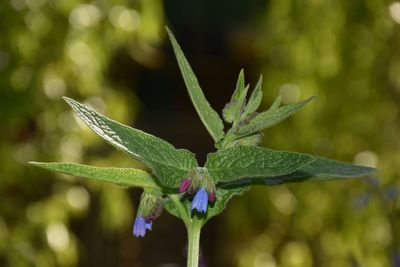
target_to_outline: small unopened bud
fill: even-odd
[[[192,203],[192,210],[196,210],[201,213],[206,213],[209,202],[215,202],[216,198],[216,187],[214,182],[207,169],[208,168],[197,167],[190,171],[186,176],[191,178],[185,178],[181,183],[179,189],[180,193],[186,192],[194,196]]]
[[[191,179],[189,178],[185,178],[181,183],[179,188],[179,192],[181,193],[186,192],[189,187],[191,184]]]
[[[209,192],[208,199],[209,201],[213,203],[215,201],[216,197],[216,193],[215,192],[211,192],[210,194]]]

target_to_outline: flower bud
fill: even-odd
[[[216,189],[215,184],[208,171],[207,168],[197,167],[190,171],[187,176],[181,183],[179,189],[180,194],[184,192],[191,194],[195,194],[194,198],[192,202],[192,210],[196,210],[201,213],[206,213],[209,202],[214,202],[216,198]]]

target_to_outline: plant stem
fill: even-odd
[[[200,220],[195,217],[194,217],[191,222],[187,227],[188,235],[188,250],[187,267],[198,267],[199,261],[199,252],[200,236],[202,224],[202,220]]]
[[[176,207],[177,208],[181,218],[184,222],[186,227],[188,228],[190,225],[190,221],[191,221],[188,213],[186,209],[180,200],[178,195],[174,194],[170,194],[169,197]]]
[[[188,212],[177,194],[170,194],[169,197],[176,207],[182,220],[183,220],[187,229],[188,237],[188,250],[187,263],[187,267],[198,267],[199,263],[199,249],[200,237],[201,229],[203,225],[203,220],[198,218],[197,216],[190,217]]]

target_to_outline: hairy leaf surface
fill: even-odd
[[[376,169],[369,167],[351,164],[334,160],[328,159],[321,157],[314,157],[315,161],[297,171],[293,173],[281,176],[268,178],[263,179],[266,184],[270,185],[291,182],[317,181],[326,180],[335,180],[351,178],[360,177],[370,174],[376,171]]]
[[[298,103],[282,106],[278,108],[270,109],[258,114],[247,123],[242,125],[236,129],[236,133],[242,135],[248,135],[260,131],[264,129],[272,126],[276,124],[290,116],[296,112],[316,97],[314,96]]]
[[[250,97],[242,116],[244,118],[248,116],[252,113],[256,111],[260,105],[262,100],[262,76],[260,76],[259,80],[256,85]]]
[[[178,187],[180,182],[190,170],[197,166],[197,162],[193,153],[187,150],[181,149],[177,149],[167,142],[159,138],[139,130],[132,128],[109,119],[102,115],[70,98],[64,98],[68,104],[72,107],[77,114],[94,132],[114,146],[127,153],[148,166],[159,180],[161,184],[167,187]]]
[[[238,107],[238,104],[239,100],[243,94],[243,90],[245,89],[244,72],[242,68],[239,74],[235,90],[230,100],[226,105],[224,109],[223,110],[223,116],[226,122],[231,123],[232,123],[239,118],[235,118],[235,114]],[[244,94],[243,101],[246,95],[247,94]]]
[[[355,165],[321,157],[314,157],[315,160],[309,164],[302,167],[296,171],[288,174],[272,177],[252,178],[248,178],[237,181],[220,184],[224,188],[235,188],[244,186],[245,187],[251,185],[267,185],[271,186],[286,183],[317,181],[340,180],[358,177],[360,177],[374,173],[376,169],[364,166]]]
[[[247,178],[273,176],[277,176],[291,173],[310,163],[315,160],[312,156],[300,153],[280,151],[276,151],[260,147],[244,146],[239,146],[233,146],[233,147],[215,152],[208,155],[206,165],[205,165],[215,182],[223,182]]]
[[[47,163],[43,162],[31,162],[29,163],[42,168],[50,170],[55,171],[62,173],[81,177],[99,181],[108,182],[128,187],[140,187],[146,189],[153,189],[160,190],[160,188],[153,179],[154,179],[150,174],[142,170],[129,168],[100,167],[90,166],[86,165],[70,163],[61,163],[51,162]]]

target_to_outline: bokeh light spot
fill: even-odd
[[[400,2],[392,2],[389,7],[389,11],[390,15],[395,22],[400,24]]]
[[[279,90],[280,94],[281,95],[283,104],[290,104],[294,103],[298,101],[300,97],[300,92],[299,87],[295,84],[285,84],[281,86]]]
[[[54,223],[49,225],[48,224],[46,231],[46,235],[49,246],[55,251],[65,251],[68,247],[70,243],[70,237],[67,229],[65,225],[61,223]]]
[[[254,263],[253,266],[256,267],[276,267],[276,263],[275,260],[271,254],[267,253],[260,253],[256,255],[254,259]]]
[[[269,195],[274,206],[283,214],[288,215],[292,214],[296,206],[297,201],[293,195],[286,187],[282,186],[278,187],[273,190],[272,189]]]
[[[378,159],[377,155],[374,152],[370,151],[364,151],[360,152],[355,156],[354,161],[355,164],[360,165],[372,167],[377,167]]]
[[[282,266],[299,267],[303,267],[312,266],[312,260],[309,249],[306,244],[305,244],[301,242],[296,242],[292,241],[294,242],[289,242],[284,248],[281,255],[282,262],[285,264]]]
[[[91,48],[84,42],[82,41],[75,41],[68,46],[68,54],[69,56],[75,64],[82,66],[89,65],[92,61],[93,57]]]
[[[80,160],[82,153],[82,146],[81,139],[74,136],[66,136],[62,138],[61,143],[61,151],[62,155],[65,160],[77,161],[81,161]]]
[[[90,198],[89,194],[85,188],[81,186],[75,186],[71,188],[70,188],[67,193],[67,201],[70,206],[75,209],[79,211],[81,211],[86,210],[89,205],[90,201]]]
[[[110,10],[109,15],[110,22],[117,28],[120,28],[128,32],[132,32],[138,29],[139,26],[141,21],[139,13],[136,10],[132,9],[128,9],[122,6],[115,6]]]
[[[78,5],[78,7],[73,10],[70,14],[69,19],[70,24],[76,29],[80,30],[86,27],[91,27],[97,25],[100,20],[102,16],[102,14],[100,10],[95,6],[94,5],[82,4],[83,5]]]
[[[66,86],[64,81],[61,77],[50,75],[52,76],[46,76],[43,80],[43,87],[45,95],[49,98],[54,100],[58,100],[61,96],[65,95],[66,90]]]

